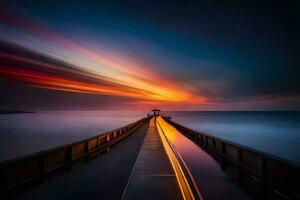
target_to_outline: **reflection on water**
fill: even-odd
[[[224,197],[231,199],[250,199],[236,184],[234,184],[231,180],[221,169],[218,163],[209,155],[198,146],[190,140],[181,134],[173,127],[163,120],[158,119],[161,126],[166,136],[186,163],[198,186],[205,200],[206,199],[224,199]]]
[[[166,115],[172,116],[172,120],[192,129],[204,132],[210,135],[225,139],[240,144],[247,146],[272,154],[273,154],[300,164],[300,112],[165,112]]]
[[[137,112],[101,111],[65,111],[63,112],[42,112],[26,114],[18,114],[0,115],[0,161],[31,153],[42,150],[72,142],[106,132],[113,129],[118,128],[146,116],[146,112]]]

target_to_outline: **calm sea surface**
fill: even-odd
[[[19,156],[72,142],[109,131],[139,119],[146,116],[146,112],[139,112],[99,111],[65,111],[63,112],[39,112],[31,114],[18,114],[0,115],[0,161],[10,159]],[[300,163],[300,112],[164,112],[163,114],[171,116],[173,120],[195,130],[199,130],[208,134],[263,151],[268,153],[273,154],[294,162]]]
[[[246,146],[281,157],[282,158],[300,164],[300,112],[165,112],[164,114],[172,117],[172,120],[192,129],[204,132],[204,133],[224,139]]]
[[[96,111],[53,111],[51,112],[41,112],[26,114],[4,114],[0,115],[0,161],[6,160],[30,153],[47,149],[61,145],[77,141],[78,140],[83,139],[109,131],[130,123],[146,116],[146,112],[136,112]]]

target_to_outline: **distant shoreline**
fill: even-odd
[[[16,110],[1,110],[0,108],[0,114],[21,114],[32,113],[36,113],[32,111],[28,111]]]

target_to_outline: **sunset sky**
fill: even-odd
[[[251,1],[242,3],[212,3],[212,1],[202,1],[176,3],[172,1],[114,1],[59,1],[9,0],[0,2],[0,109],[45,110],[80,110],[103,109],[140,110],[158,107],[167,110],[300,110],[299,23],[298,7],[292,1],[283,5],[269,2],[262,3]]]

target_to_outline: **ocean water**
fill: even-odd
[[[14,158],[23,155],[69,143],[103,133],[127,124],[146,116],[147,112],[125,111],[54,111],[50,112],[41,112],[25,114],[10,114],[0,115],[0,161]],[[271,154],[293,162],[300,163],[300,112],[163,112],[162,114],[171,116],[173,120],[187,127],[207,133],[207,134],[221,138]]]
[[[172,117],[172,120],[192,129],[195,130],[201,131],[209,135],[217,137],[252,148],[268,153],[300,165],[300,112],[162,112],[164,114]]]
[[[49,112],[42,112],[23,114],[4,114],[0,115],[0,161],[11,159],[20,156],[39,151],[70,143],[109,131],[130,123],[146,116],[146,112],[139,112],[125,111],[121,112],[115,111],[53,111]]]

